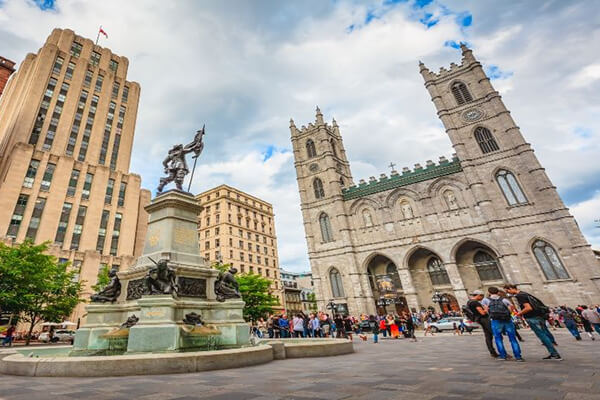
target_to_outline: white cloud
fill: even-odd
[[[337,118],[356,181],[389,172],[387,166],[391,160],[401,168],[452,153],[452,148],[418,73],[417,61],[421,59],[433,70],[460,60],[459,52],[443,45],[448,40],[471,42],[476,56],[485,64],[513,74],[508,78],[493,82],[556,185],[572,204],[590,198],[599,172],[600,133],[597,46],[600,29],[594,18],[600,10],[596,3],[559,3],[536,5],[513,2],[451,2],[456,12],[471,11],[474,25],[464,29],[436,0],[426,9],[441,19],[428,29],[418,21],[411,3],[388,8],[380,17],[365,25],[365,16],[370,8],[382,6],[380,1],[360,2],[347,1],[259,2],[165,2],[160,0],[83,2],[79,0],[56,0],[56,11],[41,11],[29,0],[0,0],[0,54],[18,61],[39,48],[53,27],[66,27],[93,39],[101,23],[110,36],[108,40],[101,39],[101,44],[130,59],[129,79],[140,82],[142,90],[131,170],[142,174],[144,185],[153,189],[161,172],[160,165],[147,163],[148,155],[161,158],[173,143],[187,141],[204,122],[207,128],[205,152],[199,160],[194,190],[202,191],[224,182],[274,203],[281,265],[294,270],[309,269],[293,163],[290,151],[288,121],[291,116],[299,126],[314,120],[314,106],[318,104],[328,120]],[[269,145],[279,149],[264,163],[262,153]],[[583,227],[590,240],[600,245],[594,229]],[[586,137],[576,136],[576,130],[582,128],[592,133]],[[361,27],[348,34],[347,27],[355,23]]]

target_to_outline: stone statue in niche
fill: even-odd
[[[449,209],[454,209],[458,208],[457,200],[455,195],[453,191],[452,190],[448,190],[444,192],[444,196],[448,205]]]
[[[149,269],[144,279],[145,285],[144,295],[174,294],[177,295],[178,291],[178,287],[176,280],[175,270],[168,265],[168,260],[162,259],[156,262],[152,258],[148,258],[156,265]]]
[[[411,206],[410,205],[407,201],[402,201],[400,205],[401,207],[402,212],[405,219],[410,219],[414,217],[413,211]]]
[[[363,214],[364,223],[366,227],[370,227],[373,226],[373,222],[372,217],[369,211],[364,209]]]
[[[108,274],[110,281],[104,288],[97,293],[92,295],[90,299],[93,302],[112,302],[116,301],[119,296],[121,292],[121,284],[119,279],[117,275],[118,267],[112,267]]]
[[[241,298],[241,295],[239,291],[239,285],[234,275],[237,273],[237,268],[232,267],[226,272],[220,272],[218,278],[215,283],[215,293],[219,302],[223,302],[227,299],[234,298]]]

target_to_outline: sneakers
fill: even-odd
[[[516,358],[515,361],[518,362],[524,362],[526,361],[522,358]]]
[[[563,360],[561,356],[557,354],[558,355],[550,355],[546,357],[542,358],[545,360],[552,360],[561,361]]]
[[[499,356],[494,359],[497,361],[507,361],[507,358],[504,358]]]

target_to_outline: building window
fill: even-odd
[[[88,93],[87,91],[83,90],[80,95],[75,115],[67,145],[66,149],[66,153],[68,156],[72,156],[74,152],[81,123],[82,122],[83,112],[87,101]]]
[[[332,293],[332,297],[336,298],[345,297],[344,292],[341,275],[337,269],[336,268],[332,268],[329,274],[329,276],[331,284]]]
[[[111,98],[116,99],[117,99],[119,90],[120,89],[120,85],[119,83],[115,81],[113,84],[111,95]]]
[[[81,270],[82,262],[81,260],[74,260],[72,265],[71,270],[77,272],[73,275],[72,280],[74,282],[79,282],[80,274]]]
[[[316,148],[314,143],[310,138],[306,143],[306,149],[308,158],[312,158],[316,156],[317,155],[316,150]]]
[[[95,51],[94,50],[91,54],[90,59],[90,64],[92,64],[94,66],[98,66],[99,62],[100,62],[101,54]]]
[[[57,231],[55,238],[55,242],[62,246],[64,242],[65,237],[72,208],[72,203],[64,202],[58,226]]]
[[[491,132],[487,128],[483,127],[478,127],[475,131],[474,135],[479,146],[481,150],[484,154],[499,150],[499,147],[496,142]]]
[[[28,239],[35,240],[36,235],[38,230],[44,208],[47,199],[38,197],[35,203],[28,229],[26,233],[26,238]]]
[[[513,206],[514,205],[526,204],[527,200],[516,179],[512,173],[506,170],[499,170],[496,174],[496,179],[509,205]]]
[[[64,60],[62,57],[58,56],[57,56],[54,63],[52,73],[58,75],[60,74]]]
[[[34,183],[38,168],[39,168],[40,162],[39,160],[32,159],[28,167],[22,186],[28,188],[32,188]]]
[[[205,241],[205,250],[211,249],[210,248],[210,241]]]
[[[458,105],[461,105],[473,101],[473,99],[465,84],[461,82],[457,82],[452,85],[451,90],[455,98]]]
[[[82,194],[82,200],[88,200],[90,196],[91,187],[93,182],[93,177],[94,175],[90,173],[86,173],[86,175],[83,187]]]
[[[124,206],[126,191],[127,185],[125,182],[121,182],[120,185],[118,197],[118,204],[116,204],[120,207]]]
[[[324,197],[325,195],[323,186],[322,182],[319,178],[315,178],[313,182],[313,186],[315,197],[316,199],[320,199]]]
[[[114,187],[115,180],[111,178],[111,179],[108,180],[107,187],[105,195],[105,204],[111,204],[113,195]]]
[[[75,66],[75,63],[73,62],[69,62],[66,71],[65,76],[65,80],[71,80],[72,78]]]
[[[89,142],[93,125],[97,107],[99,99],[97,95],[93,95],[90,105],[88,116],[85,127],[84,132],[80,146],[78,158],[79,161],[84,161],[86,157]]]
[[[538,239],[533,245],[533,250],[535,257],[543,272],[546,279],[549,280],[568,279],[569,275],[554,248],[548,243]]]
[[[110,213],[111,212],[107,210],[103,210],[101,218],[97,242],[96,250],[101,253],[103,253],[104,249],[106,234],[107,227],[109,219]]]
[[[56,132],[60,117],[61,116],[64,104],[69,87],[69,83],[63,83],[60,90],[51,119],[42,148],[44,150],[49,150],[51,149]]]
[[[67,196],[73,197],[75,194],[80,174],[80,170],[73,169],[72,172],[69,182],[67,192]]]
[[[76,42],[72,42],[71,48],[70,50],[70,54],[75,57],[79,57],[81,53],[82,47],[83,47],[82,44]]]
[[[48,163],[46,166],[46,169],[43,175],[40,188],[41,191],[49,191],[55,169],[56,165],[52,163]]]
[[[503,278],[501,273],[496,259],[491,255],[484,251],[480,250],[475,253],[473,261],[478,274],[481,281],[489,281],[502,280]]]
[[[109,69],[114,72],[116,72],[118,68],[118,62],[114,60],[111,59],[109,63]]]
[[[436,257],[431,257],[427,264],[427,270],[433,285],[445,285],[450,284],[450,280],[446,270],[442,263],[440,259]]]
[[[114,102],[110,102],[105,127],[103,138],[101,145],[100,153],[99,158],[99,164],[104,165],[106,160],[112,127],[116,105]],[[116,165],[116,158],[115,163]]]
[[[323,242],[331,242],[335,239],[333,239],[332,230],[329,218],[327,214],[323,213],[319,216],[319,221],[322,238]]]
[[[122,94],[122,103],[127,103],[128,99],[129,88],[128,86],[124,86]]]
[[[101,92],[103,83],[103,77],[102,75],[98,75],[95,86],[95,89],[93,89],[97,92]]]
[[[7,232],[7,236],[14,238],[17,236],[23,217],[28,200],[29,196],[24,194],[20,194],[17,201]]]
[[[117,255],[118,245],[120,234],[120,229],[122,221],[122,214],[120,213],[116,213],[115,216],[115,220],[114,222],[112,238],[110,248],[110,253],[113,257]]]
[[[90,87],[92,81],[93,75],[93,71],[89,70],[86,70],[86,72],[84,80],[84,86],[86,87]]]
[[[87,206],[79,206],[77,216],[75,222],[72,238],[70,248],[72,250],[78,250],[82,231],[87,211]]]
[[[30,134],[29,144],[36,145],[40,136],[41,132],[49,107],[51,101],[57,84],[57,80],[51,77],[48,82],[46,90],[41,102],[31,135]]]

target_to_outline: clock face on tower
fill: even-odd
[[[313,163],[309,165],[309,169],[311,172],[315,172],[319,170],[319,168],[318,164],[314,163]]]
[[[479,120],[483,115],[482,111],[476,108],[472,108],[467,110],[463,112],[462,117],[465,120],[470,122],[473,121]]]

